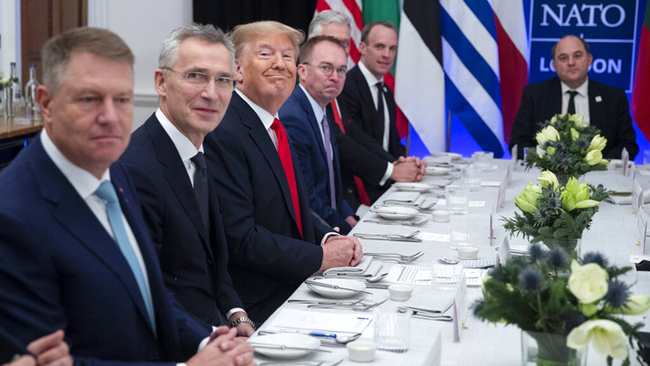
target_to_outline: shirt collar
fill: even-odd
[[[202,143],[197,151],[196,146],[184,135],[177,128],[165,115],[160,108],[154,113],[160,124],[172,141],[183,162],[187,162],[199,152],[204,152]]]
[[[586,97],[588,94],[588,77],[587,79],[582,85],[575,89],[572,89],[567,85],[563,82],[561,82],[561,87],[562,95],[563,95],[568,91],[570,90],[574,90],[578,92],[580,96]]]
[[[67,179],[72,185],[80,196],[85,200],[94,193],[103,181],[110,181],[110,173],[108,169],[104,172],[101,179],[97,179],[93,174],[75,165],[64,156],[48,136],[47,132],[44,128],[40,135],[41,142],[46,153]]]
[[[278,118],[278,114],[272,115],[261,107],[248,98],[245,94],[238,89],[234,89],[237,93],[253,110],[257,115],[262,122],[266,130],[270,128],[276,118]]]
[[[376,85],[377,82],[383,82],[383,76],[379,79],[376,78],[367,68],[361,60],[358,64],[357,64],[368,84],[371,88]]]
[[[325,109],[320,107],[320,106],[301,84],[299,84],[300,87],[303,91],[307,97],[309,101],[313,111],[315,118],[316,116],[316,121],[320,124],[325,114]]]

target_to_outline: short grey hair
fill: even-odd
[[[53,91],[57,90],[63,76],[67,69],[68,63],[73,53],[87,53],[114,61],[127,63],[133,71],[134,56],[129,48],[121,38],[109,30],[97,28],[74,28],[50,39],[44,44],[41,53],[43,69],[43,79],[44,85]]]
[[[163,42],[159,57],[159,68],[170,68],[178,57],[178,50],[182,42],[188,39],[196,39],[214,44],[221,44],[225,46],[230,55],[233,71],[234,69],[234,60],[235,48],[229,36],[218,28],[216,28],[212,25],[204,25],[193,23],[174,29]]]
[[[341,23],[346,25],[351,31],[351,19],[345,14],[341,12],[334,10],[326,10],[316,14],[312,20],[309,26],[308,33],[308,38],[316,36],[322,35],[322,27],[328,24],[333,23]]]

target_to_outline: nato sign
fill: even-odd
[[[589,78],[609,85],[618,86],[630,94],[632,86],[635,46],[635,24],[640,0],[608,1],[533,0],[531,7],[530,26],[530,71],[529,82],[533,83],[549,79],[557,75],[553,69],[551,50],[553,45],[565,35],[575,35],[584,39],[589,43],[593,61],[589,71]]]

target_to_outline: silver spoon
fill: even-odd
[[[401,237],[405,238],[411,238],[417,236],[420,232],[420,230],[416,230],[416,231],[406,234]]]
[[[383,274],[378,274],[365,280],[370,283],[375,283],[380,281],[384,279],[388,274],[389,273],[381,273]]]

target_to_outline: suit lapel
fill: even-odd
[[[33,161],[32,169],[39,169],[39,174],[33,174],[39,182],[42,196],[57,205],[53,212],[53,218],[83,245],[111,270],[125,287],[135,303],[138,310],[145,321],[153,332],[141,293],[132,271],[118,246],[98,220],[85,202],[79,195],[74,188],[47,155],[42,147],[39,139],[34,139],[35,148],[41,149],[38,160]],[[119,196],[121,191],[116,187]]]
[[[262,154],[271,168],[281,188],[287,208],[291,214],[294,222],[297,227],[297,222],[291,198],[290,190],[281,160],[277,151],[267,131],[258,116],[248,104],[234,91],[231,101],[231,105],[237,109],[241,117],[242,122],[249,130],[249,134],[262,153]],[[294,173],[296,173],[295,164],[297,164],[297,159],[294,162]]]
[[[377,112],[374,100],[372,96],[370,88],[367,81],[362,73],[358,65],[350,72],[354,71],[353,76],[357,84],[357,89],[359,92],[363,103],[367,106],[370,116],[374,116]],[[383,126],[379,126],[377,122],[376,124],[374,118],[372,118],[372,126],[375,138],[383,139]]]
[[[183,163],[174,144],[162,127],[154,114],[144,125],[156,151],[156,154],[159,160],[165,167],[165,177],[200,236],[204,247],[208,254],[212,255],[209,244],[209,234],[206,229],[199,209],[197,199]]]
[[[602,98],[600,89],[596,83],[591,80],[590,79],[588,87],[588,100],[589,104],[590,124],[593,125],[602,131],[603,131],[603,118],[606,114],[603,109],[605,104],[602,100],[599,102],[596,101],[596,97]]]
[[[300,86],[296,86],[294,93],[301,107],[307,114],[308,118],[308,122],[312,129],[315,135],[320,151],[322,155],[323,159],[327,160],[327,157],[325,149],[319,124],[319,122],[317,121],[310,102]]]
[[[548,98],[550,105],[550,110],[555,112],[548,117],[549,120],[553,115],[562,113],[562,89],[560,80],[556,77],[556,78],[552,79],[551,87],[551,91]],[[535,121],[535,128],[537,131],[537,123],[541,121]]]

